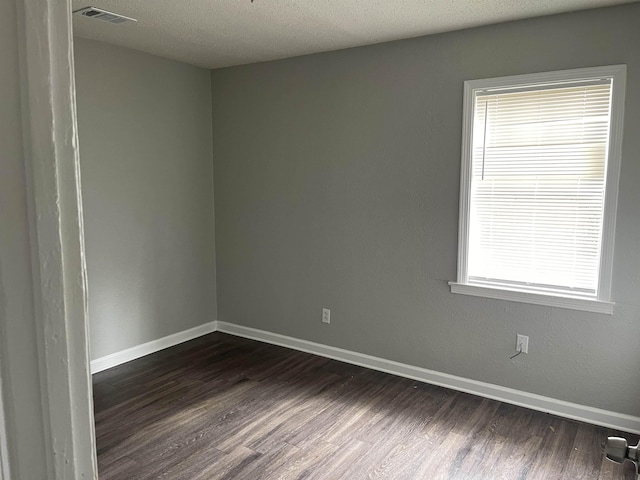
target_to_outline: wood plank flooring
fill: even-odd
[[[172,479],[197,480],[220,479],[460,479],[551,480],[556,479],[637,480],[631,463],[621,466],[603,459],[603,445],[607,436],[621,433],[573,421],[311,355],[219,333],[214,333],[94,375],[94,399],[100,480]],[[625,434],[634,443],[639,438]]]

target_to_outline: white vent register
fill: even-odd
[[[112,12],[98,8],[90,6],[72,12],[77,15],[87,17],[104,21],[111,23],[118,24],[129,22],[137,22],[136,19]]]

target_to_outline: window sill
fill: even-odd
[[[457,283],[458,282],[449,282],[452,293],[460,294],[525,303],[548,306],[606,314],[612,315],[615,303],[611,302],[574,297],[564,296],[557,296],[513,290],[508,289]]]

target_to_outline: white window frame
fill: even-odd
[[[464,91],[462,146],[462,157],[458,243],[458,258],[457,281],[450,282],[451,292],[461,294],[601,313],[612,314],[614,306],[611,297],[615,227],[621,159],[626,73],[626,65],[614,65],[511,76],[465,81]],[[566,82],[585,80],[586,79],[612,79],[610,135],[606,170],[601,251],[597,296],[587,298],[557,293],[542,293],[497,285],[481,285],[470,283],[468,273],[470,202],[474,105],[476,91],[496,90],[508,87],[538,86]]]

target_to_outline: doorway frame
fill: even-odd
[[[14,0],[16,4],[24,153],[27,182],[34,311],[34,326],[36,331],[40,387],[40,403],[42,409],[47,478],[55,480],[72,479],[97,479],[97,468],[88,336],[87,289],[75,95],[72,22],[70,0]],[[0,449],[0,464],[8,476],[9,466],[16,479],[21,473],[13,468],[13,455],[26,456],[30,452],[13,452]]]

